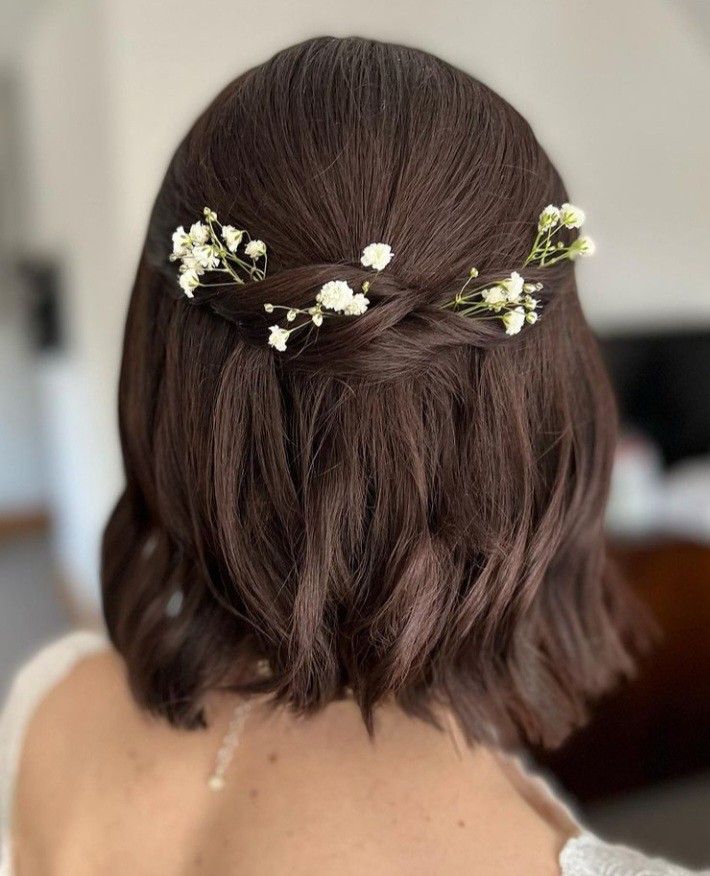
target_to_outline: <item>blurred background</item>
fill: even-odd
[[[440,0],[434,6],[412,0],[315,0],[201,1],[198,5],[160,0],[0,0],[0,612],[0,697],[18,664],[44,641],[76,624],[98,622],[97,557],[102,526],[122,484],[115,415],[116,382],[125,307],[151,203],[171,152],[199,110],[226,81],[287,45],[320,34],[369,36],[428,49],[487,82],[522,111],[562,172],[573,200],[585,207],[599,255],[578,269],[586,313],[599,334],[614,379],[624,421],[609,512],[611,547],[637,592],[655,613],[665,634],[661,645],[644,663],[638,679],[598,705],[591,724],[559,752],[539,756],[595,828],[610,838],[625,840],[693,865],[710,863],[710,264],[710,4],[707,0]]]

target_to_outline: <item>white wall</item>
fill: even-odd
[[[106,33],[101,4],[82,0],[66,0],[60,3],[46,3],[29,28],[20,58],[23,105],[26,114],[21,137],[27,155],[25,187],[27,221],[23,236],[29,250],[58,259],[62,267],[67,345],[64,353],[37,361],[42,398],[43,430],[50,447],[51,476],[48,485],[57,518],[57,549],[63,576],[75,586],[80,597],[95,598],[97,591],[97,561],[100,532],[121,481],[114,412],[116,378],[122,317],[127,291],[117,277],[113,240],[116,212],[112,189],[118,182],[112,172],[107,141],[110,107],[106,85]]]
[[[707,109],[710,61],[706,36],[694,30],[682,4],[660,0],[577,0],[496,0],[440,0],[436,5],[410,0],[361,0],[356,4],[344,0],[233,2],[202,0],[197,6],[160,0],[67,0],[45,3],[21,52],[30,121],[32,210],[30,228],[44,247],[68,253],[69,322],[74,342],[60,383],[72,409],[60,402],[51,414],[56,434],[65,435],[56,454],[62,473],[56,499],[64,525],[61,546],[63,560],[88,590],[95,586],[95,556],[100,525],[120,483],[113,417],[116,370],[123,309],[152,198],[172,149],[194,116],[224,82],[284,46],[316,34],[357,34],[415,45],[431,50],[483,79],[512,101],[529,119],[565,176],[571,194],[589,213],[589,230],[599,242],[599,256],[580,267],[582,291],[589,315],[598,326],[710,324],[710,290],[706,276],[709,184],[706,163],[710,150],[710,120]]]
[[[39,426],[40,412],[37,381],[28,336],[26,316],[19,287],[10,271],[0,271],[2,278],[0,289],[0,418],[0,515],[11,517],[46,509],[47,501],[45,460]]]
[[[40,437],[37,389],[25,303],[15,273],[13,262],[17,244],[18,200],[16,172],[19,159],[15,135],[17,126],[15,84],[11,76],[0,73],[0,515],[10,517],[41,510],[46,506],[42,446]]]

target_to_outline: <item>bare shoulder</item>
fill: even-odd
[[[31,793],[35,784],[39,784],[46,791],[48,782],[60,774],[64,765],[71,765],[87,748],[116,713],[127,706],[128,691],[123,662],[115,652],[107,647],[103,650],[81,657],[63,678],[44,695],[32,714],[25,731],[18,775],[18,789]]]
[[[51,843],[53,835],[61,831],[72,812],[73,798],[81,783],[83,774],[96,762],[96,755],[108,728],[116,724],[117,715],[128,708],[129,695],[121,658],[109,646],[81,656],[61,678],[41,697],[24,728],[13,800],[13,831],[18,850],[33,848]]]
[[[208,791],[203,777],[209,769],[211,749],[203,734],[174,730],[139,707],[132,696],[123,659],[110,648],[81,657],[43,697],[26,725],[13,801],[12,843],[18,871],[29,874],[70,873],[74,876],[91,873],[140,872],[139,864],[126,857],[128,849],[137,861],[167,860],[166,843],[176,860],[162,872],[181,872],[182,859],[189,851],[190,833],[199,825]],[[166,814],[162,822],[153,817],[157,810]]]
[[[106,710],[111,710],[127,697],[127,686],[123,661],[113,650],[108,648],[83,656],[76,662],[63,678],[46,693],[35,710],[27,727],[24,748],[26,759],[59,745],[65,744],[81,736],[83,731]]]

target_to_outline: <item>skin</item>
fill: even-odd
[[[387,704],[379,710],[374,743],[368,737],[356,708],[348,701],[332,704],[320,715],[305,719],[257,705],[249,715],[222,792],[212,793],[205,783],[237,700],[217,694],[206,704],[210,727],[204,732],[180,732],[140,711],[129,694],[121,658],[109,652],[85,659],[41,702],[26,733],[14,805],[14,848],[17,876],[82,876],[90,874],[150,876],[216,874],[227,876],[299,876],[361,874],[380,876],[448,874],[552,876],[559,873],[557,861],[562,845],[577,829],[559,808],[544,798],[513,764],[483,747],[468,750],[449,719],[449,732],[441,732]]]

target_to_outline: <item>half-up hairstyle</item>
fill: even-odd
[[[567,199],[562,182],[525,120],[488,87],[425,52],[363,39],[319,38],[288,49],[231,82],[199,117],[173,157],[156,200],[129,305],[120,386],[120,426],[127,484],[106,528],[102,558],[105,619],[139,704],[183,727],[200,726],[204,694],[216,688],[266,691],[299,712],[317,711],[350,690],[371,729],[377,704],[392,697],[410,713],[432,720],[436,705],[450,706],[470,740],[557,743],[585,717],[585,703],[631,669],[632,623],[626,593],[612,580],[603,542],[603,517],[615,435],[615,410],[596,344],[580,309],[570,262],[544,272],[544,305],[539,323],[509,338],[497,322],[470,319],[444,308],[475,264],[484,280],[518,270],[530,248],[541,209]],[[269,244],[269,274],[264,281],[182,294],[169,258],[171,231],[200,217],[205,206]],[[373,304],[362,317],[326,322],[316,335],[280,354],[268,346],[265,302],[304,308],[328,279],[345,279],[355,288],[372,276],[358,261],[370,241],[387,241],[396,256],[368,293]],[[268,660],[273,674],[265,679],[252,671],[258,660]]]

